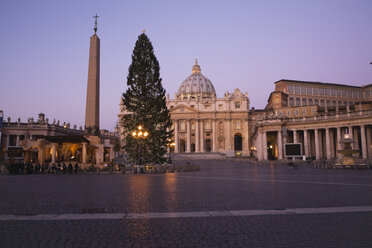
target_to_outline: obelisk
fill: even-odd
[[[100,86],[100,40],[96,34],[97,30],[97,18],[100,16],[94,16],[95,20],[94,35],[90,37],[90,46],[89,61],[88,72],[87,93],[86,104],[85,127],[85,133],[93,135],[99,135],[99,108]]]

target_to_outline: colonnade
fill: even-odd
[[[371,139],[372,125],[345,125],[334,127],[304,128],[294,128],[288,127],[288,131],[286,131],[286,135],[283,135],[283,131],[281,127],[276,130],[266,130],[263,128],[259,129],[256,142],[257,146],[257,156],[259,160],[267,160],[269,156],[268,152],[269,146],[273,146],[273,154],[271,158],[275,157],[277,159],[281,160],[285,158],[284,145],[286,143],[302,143],[302,153],[306,158],[323,159],[330,159],[341,158],[341,154],[336,151],[344,148],[340,142],[348,129],[349,133],[349,136],[356,142],[351,144],[353,149],[359,150],[359,154],[360,158],[365,159],[372,158],[372,144]],[[275,139],[275,143],[271,141]]]
[[[206,147],[204,134],[205,134],[204,120],[192,120],[188,119],[190,120],[186,120],[186,147],[185,152],[187,153],[191,153],[191,147],[192,141],[191,134],[192,136],[191,125],[191,121],[195,121],[195,152],[204,152],[206,151]],[[208,137],[212,142],[211,151],[216,153],[217,149],[217,143],[216,145],[217,140],[216,121],[216,120],[212,119],[212,127],[211,131],[212,137]],[[179,120],[173,120],[173,121],[175,125],[175,132],[174,136],[175,142],[175,148],[174,152],[179,154],[180,150],[180,143],[179,130],[180,132],[179,125]]]
[[[2,139],[3,138],[5,138],[5,148],[6,150],[9,145],[10,147],[10,136],[16,136],[16,141],[14,145],[17,146],[19,146],[21,139],[20,141],[21,135],[12,135],[6,134],[8,135],[3,135]],[[29,137],[32,138],[32,137],[33,136]]]
[[[183,152],[188,153],[196,152],[194,153],[215,152],[226,153],[228,150],[233,151],[235,150],[240,152],[244,155],[249,155],[249,136],[248,119],[240,118],[233,119],[233,118],[207,118],[205,119],[173,119],[174,127],[174,143],[175,141],[174,152],[177,153]],[[182,122],[184,122],[185,126],[183,130],[180,130]],[[240,136],[239,141],[235,141],[236,136]],[[180,146],[185,144],[185,149]],[[192,123],[193,127],[191,129]]]

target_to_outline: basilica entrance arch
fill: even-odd
[[[242,151],[242,135],[239,133],[238,133],[234,135],[234,151]]]

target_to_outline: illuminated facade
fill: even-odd
[[[342,149],[340,141],[348,130],[355,141],[352,148],[360,150],[356,158],[367,159],[372,159],[371,139],[372,121],[372,104],[371,93],[372,85],[362,86],[363,87],[336,84],[287,80],[281,80],[275,83],[275,91],[271,93],[266,108],[261,115],[250,113],[251,118],[256,124],[255,132],[252,134],[256,157],[260,160],[277,159],[281,160],[285,158],[284,153],[284,143],[302,143],[302,154],[308,159],[319,159],[338,160],[342,155],[336,151]]]

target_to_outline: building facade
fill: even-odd
[[[118,139],[117,134],[103,130],[100,131],[100,136],[92,136],[86,135],[82,127],[78,129],[75,124],[72,128],[69,123],[60,124],[59,120],[51,123],[41,112],[38,119],[30,118],[25,122],[21,122],[20,117],[16,122],[12,122],[10,118],[2,123],[1,136],[1,159],[6,161],[13,160],[19,160],[25,162],[37,163],[42,164],[46,163],[69,162],[76,162],[85,165],[108,163],[114,160],[114,146]],[[12,148],[22,148],[22,157],[18,157],[14,158],[9,152]]]
[[[234,151],[245,156],[249,155],[249,124],[248,120],[249,104],[248,93],[243,93],[237,88],[233,93],[226,92],[223,98],[217,98],[215,90],[211,81],[201,73],[200,66],[196,62],[192,69],[192,74],[182,82],[174,99],[167,98],[167,105],[170,110],[171,119],[173,123],[174,135],[174,153],[193,153],[216,152],[224,154]]]
[[[322,159],[335,160],[343,158],[337,151],[342,149],[340,141],[348,132],[354,140],[353,148],[360,151],[354,156],[361,159],[372,159],[372,85],[362,86],[363,87],[337,84],[289,80],[282,80],[275,82],[275,89],[270,95],[265,109],[250,108],[250,102],[247,93],[243,93],[238,89],[231,93],[226,92],[222,98],[217,98],[214,86],[210,80],[201,73],[201,69],[196,60],[192,70],[192,74],[183,81],[173,99],[167,96],[167,103],[173,124],[172,128],[174,132],[173,137],[174,145],[169,152],[193,156],[197,154],[218,154],[229,156],[249,156],[261,160],[286,160],[285,144],[301,144],[302,155],[307,159]],[[121,107],[120,119],[124,111]]]
[[[327,83],[296,81],[289,80],[281,80],[275,83],[275,91],[271,93],[265,110],[265,114],[261,116],[255,116],[251,113],[253,119],[256,119],[256,131],[253,135],[258,160],[279,159],[285,159],[284,144],[289,143],[301,143],[302,153],[307,159],[320,159],[337,160],[343,156],[338,152],[342,147],[340,142],[346,133],[350,133],[355,142],[352,146],[360,152],[356,154],[356,158],[367,159],[372,159],[371,137],[372,119],[371,84],[363,87]]]

